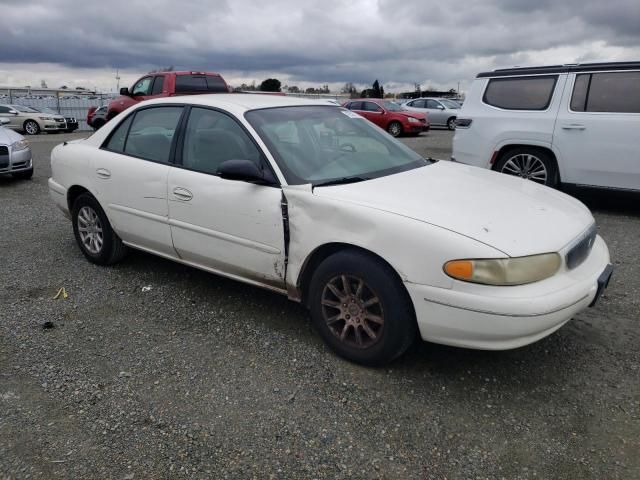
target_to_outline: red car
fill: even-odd
[[[186,71],[163,72],[151,73],[138,80],[130,91],[126,87],[120,89],[120,96],[108,104],[107,121],[126,109],[144,100],[181,95],[215,93],[229,93],[229,88],[222,76],[217,73]]]
[[[429,130],[430,126],[427,115],[422,113],[404,110],[400,105],[394,102],[382,99],[372,98],[364,98],[362,99],[354,99],[344,103],[342,106],[359,114],[385,130],[393,136],[397,137],[403,134],[409,134],[418,135],[420,132]]]

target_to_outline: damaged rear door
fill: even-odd
[[[176,166],[171,168],[168,181],[169,219],[175,249],[182,259],[225,274],[284,290],[284,230],[281,206],[282,192],[280,188],[221,178],[217,173],[220,164],[227,160],[250,160],[263,167],[262,154],[247,134],[232,117],[220,111],[204,108],[192,108],[189,114]]]

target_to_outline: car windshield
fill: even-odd
[[[384,106],[387,110],[392,111],[404,111],[403,107],[399,104],[395,102],[389,101],[384,101]]]
[[[346,109],[328,106],[299,106],[262,109],[247,112],[245,116],[269,148],[289,184],[320,184],[335,181],[357,181],[380,177],[424,166],[431,163],[362,117]]]
[[[441,99],[440,102],[446,107],[450,109],[459,109],[461,105],[454,101],[446,99]]]
[[[19,105],[13,105],[12,107],[16,110],[20,112],[27,113],[40,113],[39,111],[33,108],[25,106]]]

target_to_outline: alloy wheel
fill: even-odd
[[[378,342],[381,338],[384,326],[384,313],[380,298],[367,284],[363,279],[356,276],[343,274],[332,278],[324,287],[321,300],[323,318],[332,334],[337,337],[340,341],[348,346],[359,349],[369,348]]]
[[[77,226],[81,241],[84,247],[92,254],[99,254],[101,251],[104,243],[103,230],[101,222],[99,217],[95,210],[89,206],[83,206],[78,213],[77,220]]]
[[[39,128],[36,122],[32,121],[27,121],[25,125],[25,131],[30,135],[36,135],[38,132]]]
[[[547,168],[541,159],[534,155],[522,153],[524,154],[518,154],[508,159],[502,168],[501,172],[534,181],[534,182],[542,184],[547,184],[548,174]]]
[[[402,128],[400,124],[396,122],[393,122],[389,127],[389,132],[392,136],[396,137],[400,135],[402,130]]]

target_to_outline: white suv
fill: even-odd
[[[550,186],[556,186],[561,183],[636,190],[640,190],[640,62],[567,65],[544,67],[503,69],[478,74],[457,119],[452,160],[526,178]]]

